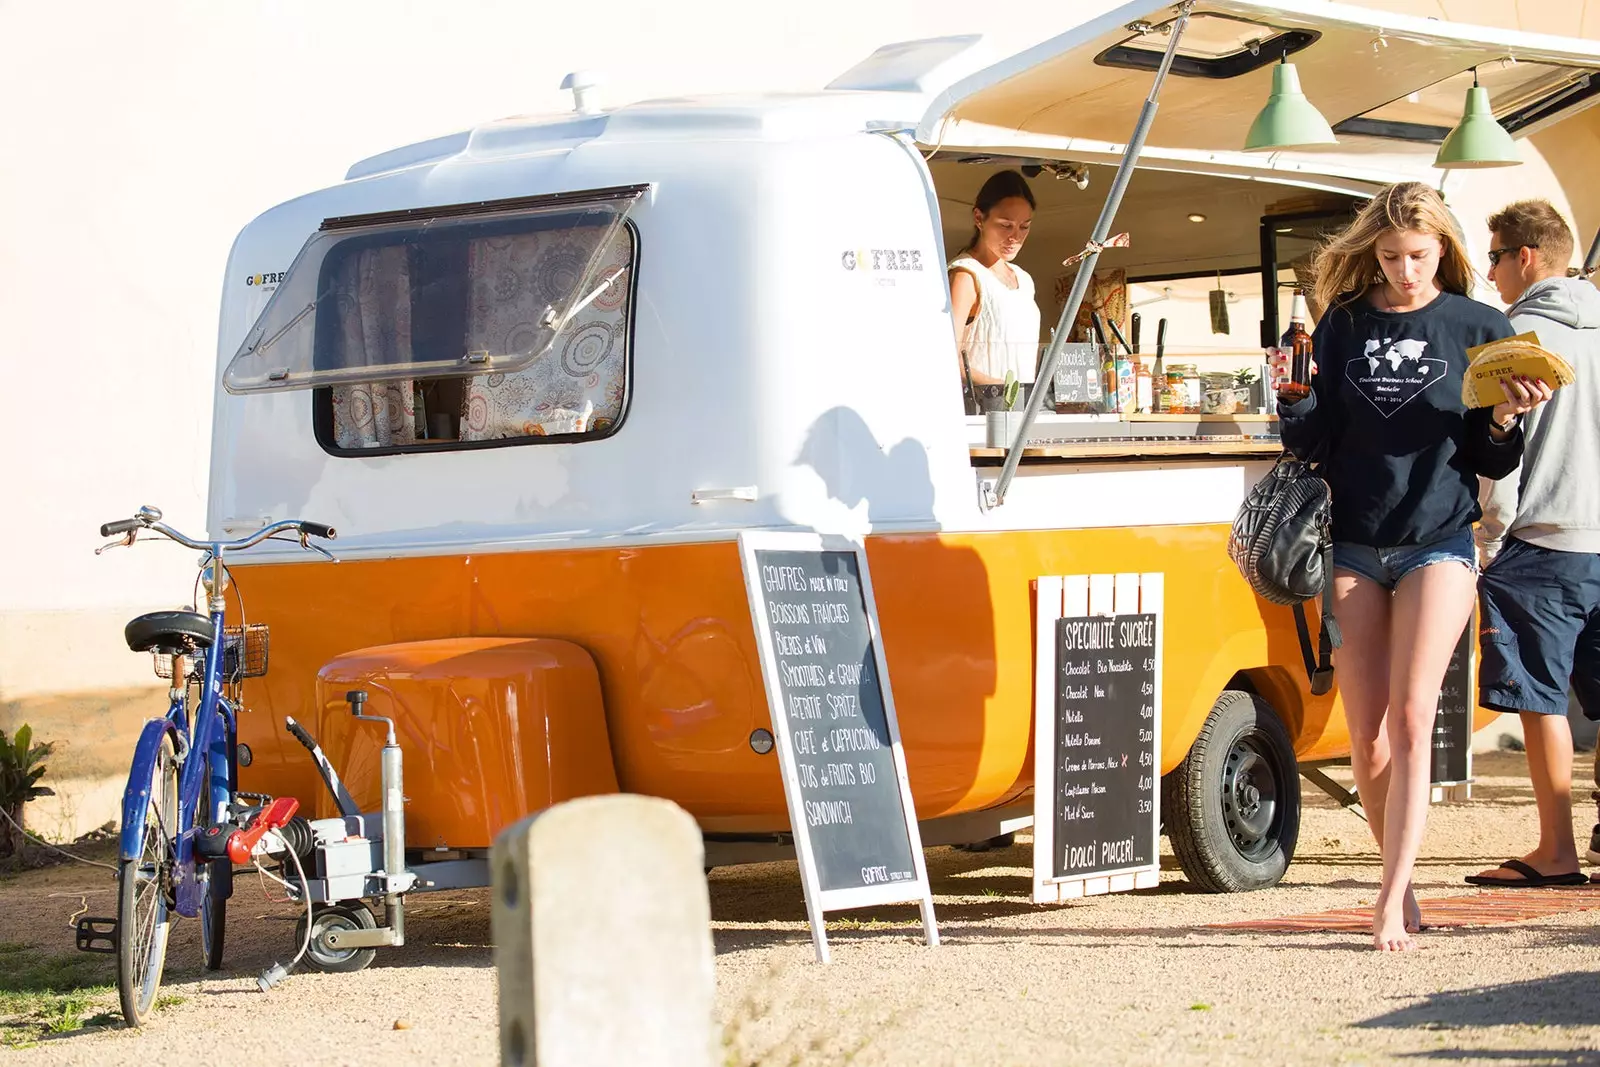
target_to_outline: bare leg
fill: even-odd
[[[1571,774],[1573,759],[1573,745],[1570,726],[1565,715],[1522,712],[1520,716],[1525,738],[1530,779],[1539,815],[1540,835],[1536,849],[1523,857],[1524,861],[1542,874],[1560,874],[1578,871],[1579,863],[1572,826]],[[1525,880],[1522,874],[1502,868],[1482,872],[1484,877],[1515,882]]]
[[[1404,902],[1425,828],[1429,790],[1432,729],[1445,670],[1473,608],[1476,579],[1469,569],[1451,561],[1423,567],[1402,579],[1395,592],[1391,630],[1389,715],[1385,724],[1392,758],[1384,828],[1384,872],[1374,916],[1374,945],[1381,951],[1406,951],[1417,947],[1404,922]]]
[[[1352,770],[1371,832],[1382,855],[1386,804],[1390,772],[1390,749],[1383,725],[1389,702],[1390,619],[1392,595],[1379,584],[1345,571],[1338,571],[1334,583],[1334,611],[1344,636],[1344,646],[1335,653],[1340,691],[1351,736]],[[1408,884],[1404,898],[1406,927],[1414,933],[1420,925],[1420,912]]]

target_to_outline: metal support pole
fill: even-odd
[[[1598,230],[1586,256],[1580,276],[1586,278],[1592,277],[1600,266],[1600,232]]]
[[[1182,5],[1148,96],[1142,108],[1132,136],[1119,163],[1117,172],[1087,247],[1088,254],[1081,264],[1072,289],[1031,391],[1017,434],[1006,454],[1000,477],[994,488],[991,506],[1001,505],[1020,462],[1023,441],[1040,408],[1071,324],[1076,318],[1092,278],[1099,254],[1099,246],[1109,237],[1112,224],[1157,111],[1159,92],[1172,64],[1180,38],[1190,16],[1193,0]]]

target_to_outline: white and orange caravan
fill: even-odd
[[[482,856],[506,824],[573,796],[621,790],[670,798],[697,818],[716,857],[787,839],[789,817],[775,755],[751,738],[772,726],[737,542],[742,531],[816,531],[864,541],[917,817],[928,845],[989,839],[1032,811],[1036,585],[1040,576],[1133,573],[1164,575],[1163,743],[1164,825],[1191,880],[1220,891],[1273,885],[1294,853],[1302,767],[1348,753],[1338,695],[1310,693],[1291,612],[1256,599],[1227,558],[1226,540],[1238,503],[1281,451],[1258,371],[1309,252],[1385,182],[1445,177],[1431,163],[1476,75],[1513,137],[1548,128],[1596,102],[1600,53],[1593,44],[1398,16],[1316,0],[1197,0],[1114,227],[1130,240],[1102,253],[1089,298],[1125,337],[1141,319],[1165,318],[1162,359],[1202,398],[1159,413],[1052,404],[1029,424],[1013,483],[995,493],[1007,449],[987,447],[985,417],[967,413],[953,340],[946,263],[969,235],[974,191],[998,167],[1022,170],[1040,203],[1019,263],[1036,278],[1048,345],[1071,279],[1143,105],[1178,7],[1137,0],[1009,58],[986,59],[979,37],[888,45],[817,93],[673,99],[493,122],[356,162],[344,181],[269,209],[238,235],[224,281],[208,521],[213,537],[237,537],[288,516],[337,526],[338,566],[269,545],[231,565],[249,620],[270,625],[272,663],[239,727],[252,756],[240,786],[310,799],[323,793],[312,764],[282,726],[290,714],[317,734],[362,808],[377,807],[378,744],[351,725],[342,694],[365,687],[373,713],[394,717],[406,763],[409,862]],[[1285,54],[1340,140],[1325,151],[1255,155],[1239,151]],[[1458,200],[1480,179],[1450,175],[1445,192]]]

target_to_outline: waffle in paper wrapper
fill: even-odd
[[[1491,407],[1506,400],[1499,384],[1502,379],[1512,376],[1524,376],[1531,379],[1543,379],[1553,390],[1575,382],[1575,373],[1571,364],[1558,355],[1541,347],[1535,334],[1527,333],[1468,349],[1469,366],[1463,379],[1462,400],[1468,408]]]

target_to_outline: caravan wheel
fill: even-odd
[[[1207,892],[1243,892],[1269,887],[1280,881],[1295,851],[1300,820],[1301,796],[1297,765],[1290,736],[1272,707],[1255,694],[1232,690],[1222,693],[1183,762],[1162,780],[1163,822],[1183,872],[1194,885]]]

